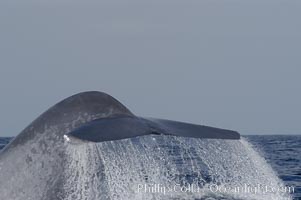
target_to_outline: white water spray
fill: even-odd
[[[271,188],[284,188],[283,184],[268,164],[244,139],[236,140],[201,139],[166,136],[151,136],[146,136],[123,140],[98,143],[66,144],[68,157],[65,171],[64,186],[66,200],[77,199],[93,200],[98,199],[127,199],[131,200],[140,199],[248,199],[264,200],[268,199],[279,200],[291,199],[287,193],[280,192],[240,191],[228,190],[235,188],[255,188],[259,185]],[[198,190],[193,191],[180,189],[191,185],[198,186]],[[214,191],[217,186],[221,188],[229,188],[223,192]],[[167,192],[168,188],[174,189]]]

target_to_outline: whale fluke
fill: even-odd
[[[224,139],[240,139],[240,134],[234,131],[216,128],[211,127],[180,122],[168,120],[149,118],[133,117],[129,117],[119,116],[119,117],[99,119],[90,122],[69,133],[68,136],[74,137],[83,140],[95,142],[99,142],[123,139],[152,134],[159,135],[169,135],[185,137],[201,138]]]
[[[180,122],[153,118],[145,118],[136,116],[116,99],[106,93],[94,91],[90,91],[77,94],[63,100],[49,109],[35,120],[12,141],[3,151],[4,151],[10,146],[14,146],[23,143],[37,134],[44,134],[49,127],[55,127],[54,135],[61,137],[65,135],[87,141],[98,142],[123,139],[128,138],[151,134],[156,134],[171,135],[185,137],[203,138],[226,139],[240,139],[240,134],[234,131]]]
[[[67,134],[70,137],[74,137],[83,140],[95,142],[99,142],[123,139],[128,138],[152,134],[163,135],[171,135],[185,137],[203,138],[222,139],[240,139],[240,134],[234,131],[193,124],[168,120],[151,118],[145,118],[136,116],[127,110],[127,112],[116,115],[111,115],[104,113],[105,118],[99,118],[85,124]],[[115,105],[115,100],[112,100],[112,104],[108,105],[113,109]],[[103,98],[98,98],[99,102],[101,102]],[[119,104],[116,105],[120,106]]]

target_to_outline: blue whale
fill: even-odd
[[[105,184],[97,184],[92,181],[97,179],[97,183],[105,183],[104,166],[105,158],[95,158],[109,149],[105,148],[102,152],[98,149],[102,147],[94,146],[98,144],[111,145],[106,143],[112,141],[124,141],[121,139],[136,138],[151,135],[155,137],[168,136],[195,138],[222,139],[236,140],[240,139],[240,134],[234,131],[193,124],[160,119],[139,117],[135,115],[117,100],[109,95],[101,92],[90,91],[77,94],[63,100],[47,110],[29,125],[0,152],[0,199],[11,200],[19,200],[23,199],[38,200],[52,200],[56,199],[60,200],[71,199],[111,199],[104,196],[99,198],[94,196],[95,192],[88,193],[92,196],[88,198],[81,197],[83,191],[91,189],[97,185],[96,191],[110,191]],[[75,141],[75,146],[66,144],[66,138],[71,141]],[[72,198],[77,190],[77,197]],[[79,146],[76,144],[89,144]],[[82,159],[76,160],[77,156]],[[87,181],[85,177],[90,177]]]
[[[206,126],[161,119],[137,117],[116,99],[109,95],[102,92],[85,92],[74,95],[60,102],[52,107],[39,117],[15,138],[11,145],[13,146],[24,141],[26,141],[25,138],[32,137],[46,127],[55,125],[60,131],[56,134],[61,134],[87,141],[98,142],[123,139],[128,138],[151,134],[161,135],[159,134],[187,137],[202,138],[225,139],[240,139],[240,135],[239,132]]]

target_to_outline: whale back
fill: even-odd
[[[68,193],[64,187],[67,181],[66,174],[68,158],[67,148],[63,135],[95,119],[108,118],[116,116],[132,116],[133,114],[124,106],[111,96],[101,92],[84,92],[70,97],[56,104],[41,115],[27,127],[0,152],[0,189],[1,199],[12,199],[16,200],[31,199],[49,200],[58,199],[64,199]],[[102,164],[97,164],[101,168]]]
[[[96,119],[106,118],[110,118],[116,116],[134,116],[128,109],[117,100],[111,96],[105,93],[101,92],[92,91],[90,92],[85,92],[74,95],[67,98],[56,104],[43,113],[19,134],[3,151],[8,148],[10,148],[19,144],[22,144],[38,135],[51,134],[49,130],[53,130],[52,134],[61,138],[62,141],[63,135],[77,128],[86,123]]]

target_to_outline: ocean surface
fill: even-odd
[[[294,187],[293,200],[301,200],[301,136],[276,136],[270,135],[268,136],[243,136],[247,141],[252,144],[254,149],[271,165],[274,170],[283,181],[285,185]],[[0,150],[13,138],[6,138],[2,137],[0,140]]]
[[[296,136],[268,135],[263,136],[247,136],[247,140],[254,145],[254,147],[267,161],[277,173],[278,175],[283,181],[287,186],[294,186],[294,193],[293,195],[295,200],[301,200],[301,135]]]

